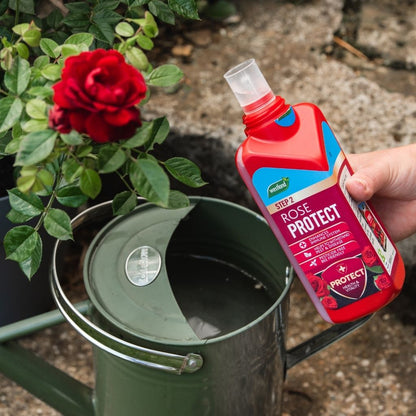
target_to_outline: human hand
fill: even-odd
[[[395,241],[401,240],[416,232],[416,144],[361,154],[349,154],[347,158],[355,173],[346,183],[347,190],[356,201],[365,201],[371,199],[372,204],[391,237]]]

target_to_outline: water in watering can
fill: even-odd
[[[185,317],[197,336],[201,339],[207,339],[224,335],[245,326],[259,317],[276,301],[263,285],[253,276],[232,264],[212,257],[187,254],[167,254],[167,268],[173,293]]]
[[[217,338],[242,329],[256,320],[273,306],[286,284],[283,276],[277,280],[273,264],[278,260],[266,248],[270,242],[260,233],[249,232],[262,224],[260,228],[267,227],[263,219],[259,218],[239,207],[236,215],[234,205],[198,199],[190,206],[180,210],[164,210],[149,204],[144,204],[127,216],[115,219],[102,228],[90,246],[84,270],[86,289],[95,307],[117,333],[123,332],[123,336],[133,341],[137,339],[164,344],[189,345],[199,345],[208,339]]]

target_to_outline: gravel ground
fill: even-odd
[[[392,304],[376,314],[362,327],[350,335],[292,368],[288,373],[284,389],[283,416],[410,416],[416,414],[416,397],[414,389],[414,381],[416,377],[416,336],[414,318],[402,312],[413,302],[415,287],[409,286]],[[94,383],[91,346],[67,324],[61,324],[20,340],[20,343],[57,367],[91,387]],[[316,313],[299,282],[295,280],[291,293],[291,307],[288,336],[288,349],[329,326]],[[56,416],[60,414],[6,378],[0,375],[0,416],[32,416],[37,415]],[[404,324],[411,319],[413,324]]]

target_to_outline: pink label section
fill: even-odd
[[[317,268],[325,267],[326,263],[334,261],[341,257],[349,256],[355,253],[360,249],[359,245],[355,240],[353,235],[345,222],[341,222],[305,238],[289,246],[290,247],[296,259],[301,266],[305,273],[313,272]]]
[[[356,256],[360,254],[363,247],[369,243],[350,207],[346,202],[341,190],[337,185],[333,186],[280,210],[273,214],[273,218],[286,240],[297,261],[301,266],[305,274],[320,272],[331,264],[342,258]]]
[[[385,270],[377,257],[375,250],[339,186],[336,184],[278,210],[272,214],[273,219],[287,242],[296,260],[323,306],[328,309],[338,309],[380,290],[379,277],[384,276]]]

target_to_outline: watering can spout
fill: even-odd
[[[26,350],[13,340],[0,345],[0,364],[3,374],[17,383],[34,395],[63,414],[77,416],[81,415],[86,416],[94,416],[94,410],[92,389],[71,377],[65,373],[49,364],[29,351]]]
[[[32,352],[25,349],[14,340],[21,336],[27,335],[41,329],[63,322],[64,318],[59,311],[55,310],[1,327],[0,332],[0,364],[1,372],[8,378],[14,381],[35,396],[66,416],[93,416],[95,412],[93,401],[93,390],[87,386],[46,362]],[[77,309],[84,313],[88,308],[88,303],[80,303]]]

